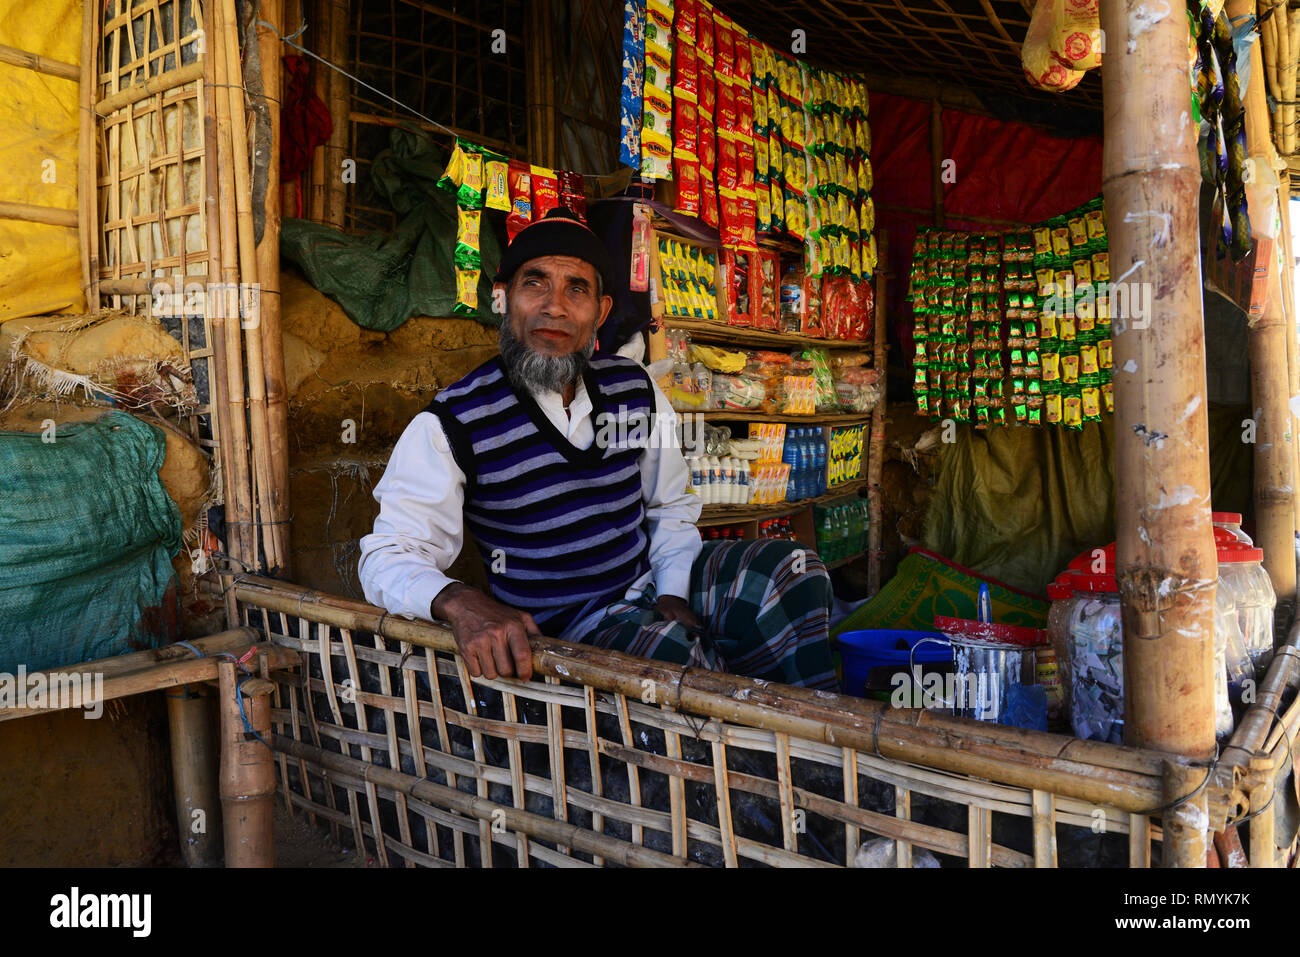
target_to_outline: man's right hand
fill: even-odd
[[[491,678],[517,676],[526,682],[532,675],[532,657],[527,635],[539,635],[540,631],[531,615],[502,604],[477,589],[458,582],[445,587],[432,602],[432,617],[450,622],[457,645],[471,676]]]

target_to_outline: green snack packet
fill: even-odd
[[[455,265],[462,269],[478,269],[481,264],[480,239],[481,211],[457,207],[457,241],[453,255]]]

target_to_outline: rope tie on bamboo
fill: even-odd
[[[1147,817],[1159,815],[1179,807],[1195,798],[1199,793],[1205,789],[1217,767],[1221,754],[1218,743],[1216,742],[1214,757],[1207,768],[1205,777],[1199,785],[1186,795],[1173,801],[1149,810],[1136,812],[1140,816]]]
[[[235,689],[235,695],[244,729],[246,740],[250,735],[263,744],[269,751],[273,751],[270,745],[252,725],[247,716],[243,703],[243,696],[240,690],[243,684],[251,676],[247,676],[238,682]]]
[[[1254,706],[1263,708],[1273,715],[1274,721],[1282,728],[1283,734],[1288,743],[1288,755],[1294,754],[1294,742],[1281,718],[1275,708],[1256,702]],[[1275,787],[1266,803],[1259,808],[1237,818],[1230,820],[1228,824],[1241,824],[1262,813],[1272,804],[1277,792]],[[1292,777],[1297,789],[1297,797],[1300,798],[1300,781],[1293,772]],[[1263,756],[1265,752],[1256,752],[1255,757]],[[1290,646],[1283,646],[1287,649],[1294,651]],[[1278,649],[1280,653],[1284,649]]]

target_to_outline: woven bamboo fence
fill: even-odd
[[[1160,753],[957,719],[934,711],[893,710],[880,703],[663,664],[559,641],[533,639],[535,681],[471,679],[446,628],[390,616],[375,607],[267,579],[239,578],[230,585],[247,628],[301,656],[301,670],[276,672],[271,719],[280,788],[287,805],[345,837],[383,866],[763,866],[853,866],[859,848],[874,838],[894,839],[899,866],[911,866],[927,851],[947,866],[1051,867],[1090,852],[1092,862],[1143,867],[1161,861],[1161,814],[1188,795],[1206,793],[1214,830],[1243,815],[1278,775],[1300,719],[1295,707],[1273,722],[1266,708],[1242,721],[1240,758],[1248,767],[1176,764]],[[1280,696],[1296,657],[1280,652],[1270,674]],[[1272,708],[1266,683],[1260,701]]]

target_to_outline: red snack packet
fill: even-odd
[[[717,185],[720,190],[735,190],[739,185],[739,163],[736,142],[732,134],[719,130],[717,138],[718,160],[716,168]]]
[[[736,131],[752,135],[754,131],[754,109],[751,85],[747,82],[735,81],[732,86],[737,116],[736,121]]]
[[[716,168],[717,154],[717,147],[715,134],[711,124],[703,115],[698,116],[697,154],[703,169],[709,170],[711,175]]]
[[[698,161],[679,157],[675,159],[676,180],[676,202],[674,208],[675,212],[699,218],[701,211],[701,180]]]
[[[557,175],[559,184],[559,204],[568,208],[585,220],[586,216],[586,201],[583,174],[571,171],[558,171]]]
[[[674,98],[675,119],[674,124],[674,156],[686,154],[690,159],[698,158],[697,105],[683,98]]]
[[[544,218],[549,211],[559,205],[559,197],[558,182],[555,172],[544,167],[532,166],[530,171],[531,175],[533,192],[532,201],[532,217],[534,221]]]
[[[695,44],[697,34],[697,19],[699,15],[697,0],[676,0],[674,7],[674,26],[678,40],[678,52],[680,53],[683,44]]]
[[[698,99],[698,79],[699,65],[694,46],[679,41],[676,51],[674,71],[674,98],[684,98],[694,102]]]
[[[738,178],[738,190],[744,193],[753,193],[755,189],[755,152],[753,143],[739,138],[736,143]]]
[[[733,76],[735,71],[735,52],[734,35],[730,26],[719,14],[715,13],[714,17],[715,37],[715,70],[717,74],[729,77]]]
[[[720,221],[719,228],[721,244],[728,249],[735,249],[740,245],[741,237],[741,216],[739,204],[739,197],[732,191],[724,189],[719,191],[719,201]]]
[[[754,198],[742,195],[737,198],[738,224],[738,247],[751,252],[758,252],[756,225],[756,203]]]
[[[718,197],[714,180],[702,169],[700,177],[701,199],[701,218],[709,226],[716,229],[719,225],[719,206]]]
[[[698,104],[699,112],[710,117],[715,116],[717,98],[716,91],[717,85],[713,71],[706,66],[702,66],[697,76],[698,90]]]
[[[717,129],[734,133],[737,129],[737,111],[734,88],[726,79],[720,78],[717,84],[717,103],[714,113]]]
[[[738,28],[733,34],[734,52],[734,75],[747,81],[751,80],[753,75],[753,63],[750,42],[744,32]]]
[[[703,3],[697,3],[696,36],[697,49],[700,56],[706,59],[712,64],[715,53],[715,36],[714,19],[711,7]]]
[[[532,221],[532,193],[530,169],[529,164],[516,160],[510,160],[507,174],[510,202],[510,210],[506,218],[508,241],[513,241],[517,233]]]

